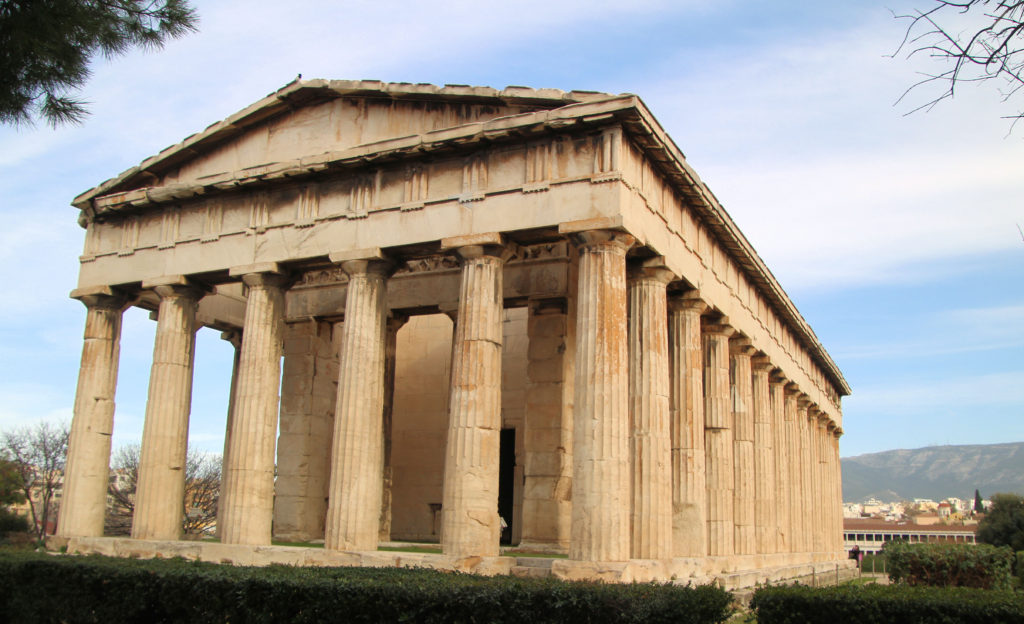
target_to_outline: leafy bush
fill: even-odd
[[[916,585],[970,587],[989,589],[1010,589],[1012,585],[1012,566],[1014,555],[1010,548],[985,545],[928,543],[910,543],[899,541],[886,543],[883,551],[887,558],[890,581]]]
[[[859,586],[845,585],[836,587],[814,588],[799,585],[761,588],[755,592],[751,605],[759,624],[889,624],[896,621],[902,624],[990,624],[996,622],[1005,624],[1024,623],[1024,597],[1015,592],[953,587],[947,588],[868,584]]]
[[[280,566],[246,568],[177,560],[136,560],[89,556],[58,556],[29,553],[0,553],[0,622],[100,622],[113,624],[133,622],[261,623],[280,622],[508,622],[537,624],[547,622],[682,622],[701,623],[723,622],[731,613],[731,595],[715,586],[689,587],[655,584],[621,585],[507,577],[484,577],[419,569],[375,568],[296,568]]]

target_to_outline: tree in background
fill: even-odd
[[[66,460],[69,431],[66,424],[54,425],[45,422],[4,432],[0,441],[0,454],[13,465],[21,493],[29,503],[32,522],[39,540],[45,536],[49,525],[56,520],[58,506],[54,498],[63,481],[63,472]]]
[[[930,109],[943,100],[953,98],[958,87],[967,84],[996,81],[1005,102],[1020,94],[1024,83],[1024,0],[932,0],[928,9],[896,17],[909,21],[904,38],[894,56],[906,51],[908,57],[926,56],[936,61],[941,69],[922,73],[922,79],[910,87],[900,99],[913,92],[924,91],[924,101],[910,112]],[[1024,111],[1019,110],[1008,117],[1016,121],[1024,117]]]
[[[90,62],[98,53],[109,59],[135,48],[153,49],[162,47],[168,39],[177,38],[196,30],[197,16],[187,0],[2,0],[0,4],[0,95],[0,123],[30,123],[34,116],[41,116],[52,126],[68,123],[80,123],[87,114],[85,103],[70,96],[67,92],[80,89],[90,76]]]
[[[26,520],[7,508],[11,505],[24,502],[25,498],[21,490],[21,482],[19,474],[14,464],[6,459],[0,459],[0,533],[5,533],[9,531],[26,531],[28,527]]]
[[[984,507],[982,499],[980,493],[976,488],[975,493],[973,511],[976,513],[984,513]]]
[[[183,515],[183,534],[187,536],[199,536],[209,533],[216,523],[221,474],[221,461],[218,455],[203,453],[190,449],[187,454],[185,472],[185,491]],[[139,444],[129,444],[118,448],[113,457],[113,473],[108,492],[111,504],[106,517],[105,532],[110,535],[130,535],[138,479],[140,450]]]
[[[991,496],[992,504],[985,516],[979,524],[977,535],[977,541],[997,546],[1009,546],[1015,551],[1024,551],[1024,499],[1020,495],[1002,493]]]

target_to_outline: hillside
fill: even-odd
[[[842,459],[843,501],[858,502],[871,497],[886,501],[922,498],[937,500],[950,496],[972,499],[976,488],[987,498],[996,492],[1014,492],[1024,494],[1024,441],[1002,444],[937,446],[908,450],[894,450],[856,456]]]

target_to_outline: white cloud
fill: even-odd
[[[1024,142],[1003,139],[1007,128],[997,96],[974,90],[930,113],[905,117],[891,104],[914,78],[910,63],[883,57],[899,39],[901,25],[876,18],[847,31],[819,33],[754,51],[756,56],[742,59],[742,48],[684,74],[685,79],[672,78],[645,86],[648,99],[694,165],[787,288],[834,287],[920,278],[924,261],[1001,250],[1020,244],[1015,222],[1024,221],[1019,200],[1022,189],[1018,164],[1024,160]]]

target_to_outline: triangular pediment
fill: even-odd
[[[512,87],[503,90],[455,85],[440,87],[432,85],[362,81],[298,80],[248,107],[146,160],[139,165],[77,197],[73,204],[80,207],[95,197],[138,189],[197,183],[230,173],[350,148],[518,114],[611,97],[606,94]]]

